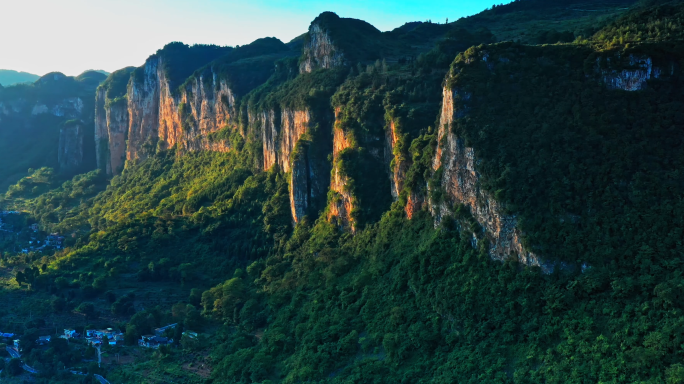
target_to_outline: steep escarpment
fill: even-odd
[[[112,73],[102,85],[97,89],[95,105],[95,141],[97,166],[109,175],[116,174],[122,170],[126,157],[126,143],[129,126],[129,118],[127,104],[127,88],[133,67],[129,67]]]
[[[455,205],[464,205],[483,229],[483,233],[474,235],[485,236],[491,244],[489,251],[491,257],[501,260],[516,255],[524,265],[542,266],[543,261],[531,252],[525,250],[521,242],[521,234],[517,224],[516,216],[505,212],[504,207],[492,194],[482,188],[480,176],[476,167],[477,162],[474,149],[465,145],[465,141],[454,133],[454,119],[467,116],[468,101],[473,95],[444,87],[443,101],[437,138],[438,145],[433,165],[434,172],[439,172],[444,193],[441,201],[430,201],[430,209],[438,224],[444,216],[451,214]],[[454,108],[454,98],[460,99],[459,107]]]
[[[353,232],[355,229],[355,224],[352,216],[355,201],[349,189],[350,179],[342,170],[341,157],[344,151],[352,148],[352,143],[351,132],[345,132],[341,125],[341,107],[337,107],[335,111],[335,123],[333,137],[333,168],[331,176],[329,209],[328,216],[329,221],[335,220],[343,227],[350,228]]]
[[[210,46],[196,46],[190,47],[177,43],[170,44],[149,58],[144,65],[131,73],[125,98],[127,103],[127,121],[125,158],[132,161],[144,159],[159,149],[177,148],[182,152],[202,150],[227,151],[227,142],[212,140],[213,135],[225,127],[235,128],[239,121],[238,100],[252,89],[266,81],[274,70],[275,61],[290,55],[289,48],[275,38],[258,39],[252,44],[233,49]],[[121,152],[115,140],[109,140],[109,151],[111,159],[117,158]],[[123,116],[118,110],[111,110],[113,117]],[[121,167],[111,167],[114,172]],[[125,118],[116,122],[125,123]]]
[[[460,55],[454,63],[445,83],[436,157],[432,166],[441,183],[434,190],[430,208],[437,221],[464,205],[482,228],[482,235],[490,242],[489,255],[497,260],[515,256],[526,265],[540,265],[544,271],[551,271],[555,258],[574,261],[573,251],[563,246],[562,234],[579,230],[586,241],[597,247],[607,241],[617,248],[622,246],[600,234],[600,217],[614,215],[607,206],[587,205],[574,197],[594,191],[592,198],[607,203],[614,187],[618,191],[635,187],[635,176],[648,160],[637,154],[629,161],[600,161],[601,167],[596,166],[599,154],[628,152],[641,145],[665,146],[667,134],[663,131],[652,136],[639,128],[657,106],[652,92],[664,92],[659,98],[677,104],[678,97],[672,92],[676,74],[669,70],[680,55],[674,45],[644,44],[636,48],[597,52],[586,47],[570,46],[529,47],[511,44],[501,44],[469,50]],[[493,89],[486,89],[480,84],[497,84]],[[513,102],[504,100],[515,96],[519,98]],[[634,105],[629,111],[622,109],[626,105]],[[539,69],[531,69],[531,59]],[[590,185],[579,180],[591,179]],[[581,99],[588,92],[593,96]]]
[[[309,149],[312,125],[313,123],[310,109],[296,110],[284,107],[277,115],[275,110],[263,111],[250,118],[252,123],[250,129],[261,131],[263,164],[263,170],[268,170],[274,167],[290,175],[289,182],[290,205],[293,221],[296,223],[302,220],[307,213],[313,199],[323,192],[317,186],[317,173],[314,168],[314,159],[309,158]]]
[[[273,110],[264,111],[260,113],[254,113],[250,119],[250,129],[261,132],[261,141],[263,161],[263,171],[276,167],[283,172],[289,175],[289,191],[291,212],[293,221],[298,224],[312,210],[321,209],[326,191],[326,175],[329,171],[326,158],[330,144],[329,133],[331,119],[326,109],[315,111],[309,107],[299,110],[285,107],[278,113]]]

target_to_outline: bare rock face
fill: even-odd
[[[109,163],[107,169],[108,174],[118,174],[123,168],[125,164],[126,152],[126,142],[127,132],[129,125],[129,117],[127,105],[124,103],[117,103],[109,107],[106,112],[106,120],[108,131],[108,145]]]
[[[129,160],[143,159],[157,148],[167,149],[175,146],[182,151],[194,151],[201,150],[224,151],[230,150],[226,144],[212,142],[208,136],[231,123],[236,116],[235,95],[224,80],[219,80],[214,70],[206,70],[198,76],[191,79],[179,90],[173,90],[163,68],[162,57],[157,57],[150,60],[145,64],[142,78],[132,78],[128,94],[128,146],[125,157]]]
[[[430,209],[438,224],[445,215],[451,214],[451,205],[456,204],[463,204],[469,209],[475,219],[484,229],[484,236],[491,244],[490,255],[493,259],[504,260],[512,256],[517,256],[521,263],[530,266],[539,266],[546,270],[550,268],[536,255],[524,249],[521,240],[521,234],[517,226],[517,220],[515,215],[505,214],[502,205],[493,198],[490,193],[482,189],[479,182],[480,176],[476,169],[477,162],[473,148],[466,147],[464,141],[452,132],[452,124],[455,118],[465,111],[454,111],[454,97],[467,100],[471,97],[468,93],[445,87],[443,91],[443,101],[438,134],[438,145],[433,165],[435,171],[441,168],[443,173],[442,186],[446,196],[445,201],[439,202],[430,202]]]
[[[404,187],[403,180],[409,165],[399,154],[395,154],[395,149],[398,142],[400,133],[398,131],[394,120],[390,120],[388,129],[386,131],[386,137],[385,158],[389,163],[392,171],[390,176],[391,184],[391,192],[394,199],[397,199]]]
[[[292,153],[301,137],[308,131],[309,125],[311,118],[309,111],[297,111],[286,109],[282,111],[281,119],[282,127],[280,137],[278,161],[285,173],[290,172],[290,158]]]
[[[251,129],[261,130],[263,154],[263,169],[267,170],[277,165],[283,172],[289,173],[290,181],[290,201],[293,220],[296,224],[305,216],[313,198],[319,193],[316,168],[314,160],[310,158],[309,151],[310,143],[304,137],[308,133],[312,118],[308,110],[299,111],[285,108],[279,113],[273,110],[264,111],[254,114],[250,113],[249,118]]]
[[[264,171],[269,169],[278,163],[277,149],[278,129],[275,127],[279,126],[279,122],[276,122],[276,113],[272,110],[267,111],[263,111],[255,118],[250,115],[250,125],[254,127],[254,121],[258,118],[261,126],[263,147],[263,160],[264,162],[263,167]]]
[[[305,45],[303,51],[303,59],[300,64],[300,73],[309,73],[316,69],[323,68],[332,68],[344,65],[344,55],[333,43],[330,38],[329,33],[317,23],[312,23],[309,29],[309,39]]]
[[[128,110],[129,116],[128,145],[126,149],[126,159],[129,160],[145,159],[149,153],[144,150],[145,146],[155,145],[159,137],[158,129],[159,123],[159,69],[160,59],[152,59],[145,63],[143,69],[141,78],[133,77],[130,84],[128,94]]]
[[[331,180],[330,189],[333,193],[333,197],[329,204],[328,221],[336,219],[341,226],[350,229],[353,233],[355,230],[355,224],[351,214],[354,207],[354,201],[346,186],[349,182],[348,177],[341,173],[339,167],[339,161],[340,153],[344,150],[351,147],[351,139],[348,137],[349,133],[343,131],[337,122],[339,118],[340,108],[335,109],[336,122],[333,131],[333,168],[331,176]]]
[[[403,156],[396,147],[399,141],[401,133],[398,129],[397,125],[394,120],[389,120],[386,132],[385,158],[390,170],[390,178],[391,192],[394,199],[398,199],[405,186],[404,181],[407,173],[411,165],[411,160]],[[410,220],[416,212],[426,207],[426,198],[419,193],[411,192],[406,197],[405,213]]]
[[[64,124],[60,131],[58,155],[58,161],[61,173],[71,173],[75,172],[81,168],[83,164],[84,152],[83,142],[84,134],[84,129],[83,124],[79,121],[71,121]]]
[[[95,125],[95,134],[97,167],[103,170],[109,175],[118,174],[124,168],[126,157],[126,139],[128,134],[129,124],[129,116],[127,104],[124,99],[113,102],[106,99],[106,93],[105,89],[98,89],[96,96]]]
[[[629,55],[629,65],[632,69],[614,70],[602,70],[601,73],[603,78],[603,82],[611,89],[619,89],[627,91],[636,91],[644,89],[648,80],[655,78],[659,78],[661,74],[661,69],[654,66],[653,61],[650,57],[642,56]]]

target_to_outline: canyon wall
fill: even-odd
[[[505,213],[502,204],[494,199],[490,193],[482,189],[480,183],[480,175],[476,168],[477,161],[474,149],[466,146],[463,139],[456,136],[451,129],[455,118],[462,117],[467,111],[454,109],[454,97],[466,101],[472,97],[469,93],[449,88],[445,86],[443,90],[443,100],[438,133],[438,145],[433,163],[433,170],[436,172],[441,169],[442,175],[441,187],[444,191],[445,197],[443,201],[430,201],[429,208],[438,224],[444,216],[451,214],[455,205],[462,204],[468,208],[474,218],[484,230],[483,236],[490,242],[490,255],[493,259],[504,260],[510,257],[517,257],[521,263],[530,266],[541,266],[545,271],[550,268],[536,255],[524,249],[521,240],[521,233],[517,226],[517,216]]]
[[[412,162],[409,154],[403,154],[397,146],[400,140],[401,133],[394,119],[390,119],[386,127],[385,148],[385,160],[389,170],[389,174],[392,197],[397,201],[405,187],[405,181],[408,171],[411,166]],[[405,208],[405,212],[408,219],[412,219],[413,215],[418,211],[426,208],[426,198],[420,193],[412,190],[407,192]]]
[[[327,145],[322,142],[313,144],[310,129],[312,125],[326,126],[325,119],[314,121],[310,110],[296,110],[284,107],[281,111],[270,110],[249,114],[250,130],[261,131],[263,162],[263,169],[267,170],[275,166],[284,172],[289,174],[290,192],[290,204],[294,223],[300,222],[314,202],[325,195],[325,190],[322,186],[323,182],[321,176],[325,160],[316,155],[318,149]],[[312,149],[312,145],[320,146]]]
[[[333,192],[328,211],[328,221],[336,220],[342,227],[350,229],[353,233],[357,228],[352,217],[352,212],[354,208],[354,200],[347,187],[350,179],[345,175],[343,175],[340,169],[340,154],[346,149],[351,148],[350,132],[345,132],[340,126],[339,122],[341,109],[339,107],[335,109],[335,123],[333,129],[333,168],[331,176],[330,190]]]
[[[212,141],[209,135],[231,123],[236,115],[235,104],[235,96],[225,80],[220,80],[215,72],[210,68],[189,79],[178,89],[173,90],[166,73],[162,56],[152,56],[143,67],[137,69],[131,76],[126,97],[108,100],[103,89],[98,91],[96,103],[95,130],[98,166],[109,174],[117,174],[122,170],[126,160],[142,160],[159,149],[166,149],[176,146],[181,151],[193,151],[202,150],[225,151],[229,149],[226,143]]]
[[[108,175],[117,174],[122,170],[125,164],[126,154],[126,143],[129,126],[129,117],[126,99],[112,100],[107,100],[105,89],[98,89],[96,97],[95,128],[96,156],[98,169],[105,171]]]

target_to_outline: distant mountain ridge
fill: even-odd
[[[0,69],[0,85],[4,86],[8,86],[19,83],[31,83],[35,81],[40,78],[40,76],[33,74],[25,72],[4,69]]]

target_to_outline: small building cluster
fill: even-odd
[[[167,345],[173,343],[173,339],[171,339],[154,335],[143,335],[137,344],[141,347],[152,348],[156,349],[163,345]]]
[[[52,247],[58,250],[64,248],[64,243],[65,237],[64,237],[57,233],[52,233],[46,237],[44,241],[38,240],[35,236],[31,236],[28,242],[28,247],[22,248],[22,253],[28,254],[30,252],[41,252],[47,247]]]
[[[108,345],[116,345],[123,342],[124,338],[124,334],[122,332],[113,330],[112,328],[108,328],[105,330],[86,330],[85,340],[90,344],[94,346],[102,345],[105,341]]]
[[[49,336],[41,336],[36,340],[36,344],[40,345],[41,346],[47,345],[49,344],[51,340],[51,336],[47,335]]]
[[[81,334],[80,334],[73,329],[65,329],[64,332],[65,333],[59,337],[69,340],[67,339],[79,339],[81,336]]]
[[[49,235],[48,235],[45,241],[45,245],[48,246],[52,246],[56,248],[57,249],[62,249],[63,247],[64,242],[65,238],[57,233],[53,233]]]
[[[177,326],[177,322],[173,324],[170,324],[163,327],[158,328],[154,330],[155,335],[146,335],[142,336],[138,343],[139,346],[149,348],[158,348],[163,345],[167,345],[173,343],[173,339],[163,337],[167,330],[173,329]]]

